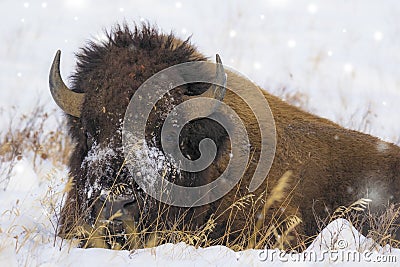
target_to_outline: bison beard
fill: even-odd
[[[66,238],[81,237],[83,232],[96,232],[100,225],[106,223],[110,238],[85,244],[88,246],[107,246],[116,241],[127,248],[140,247],[144,244],[125,243],[128,239],[124,234],[143,231],[152,232],[162,229],[197,231],[210,221],[214,222],[208,237],[218,243],[232,246],[239,243],[243,246],[254,245],[255,231],[262,231],[295,215],[303,221],[289,233],[295,238],[288,238],[291,247],[304,243],[305,238],[315,235],[318,231],[316,217],[324,218],[341,205],[348,205],[363,197],[372,197],[371,211],[377,213],[385,209],[385,204],[400,202],[400,148],[366,134],[345,129],[332,122],[305,112],[288,104],[260,89],[268,102],[275,120],[277,139],[276,153],[272,167],[263,184],[253,194],[252,201],[244,208],[237,208],[234,204],[250,195],[247,189],[260,155],[260,132],[254,115],[251,110],[239,97],[228,91],[223,101],[235,110],[245,124],[251,145],[252,158],[239,184],[221,199],[210,204],[194,208],[182,208],[164,205],[143,193],[126,167],[122,151],[121,126],[128,103],[138,87],[154,74],[166,68],[183,62],[208,60],[187,41],[181,41],[171,34],[166,35],[147,25],[140,25],[132,31],[126,26],[117,26],[108,36],[108,40],[100,44],[92,42],[77,54],[78,61],[76,70],[72,77],[72,92],[68,90],[54,72],[50,75],[50,85],[56,101],[67,114],[69,133],[76,145],[69,161],[69,166],[73,184],[62,210],[59,235]],[[189,159],[199,158],[198,144],[201,140],[208,137],[217,144],[218,150],[216,159],[205,171],[191,173],[168,167],[168,158],[163,154],[160,142],[160,133],[163,120],[173,106],[181,102],[184,95],[197,95],[207,90],[208,85],[192,84],[174,89],[169,96],[160,101],[153,110],[146,128],[146,140],[150,146],[153,164],[160,164],[160,170],[168,180],[181,185],[194,186],[206,184],[215,179],[223,172],[229,161],[231,143],[222,125],[208,119],[201,119],[187,123],[180,135],[182,153]],[[262,214],[262,209],[278,179],[288,170],[292,171],[283,196],[273,203],[266,214]],[[138,169],[148,163],[136,162]],[[58,90],[67,96],[60,97],[54,90]],[[278,227],[278,233],[286,230]]]

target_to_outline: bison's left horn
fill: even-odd
[[[60,58],[61,52],[59,49],[56,54],[50,70],[49,79],[49,84],[51,93],[53,98],[59,107],[66,113],[76,117],[80,117],[81,113],[81,109],[84,99],[84,93],[78,93],[74,92],[67,87],[63,81],[61,77],[60,70]]]
[[[216,77],[215,81],[211,87],[206,91],[203,93],[199,95],[191,96],[185,96],[184,98],[185,102],[187,100],[194,99],[200,97],[205,97],[212,98],[217,100],[222,101],[225,95],[226,91],[226,77],[223,65],[221,60],[218,54],[216,54],[216,60],[217,64],[216,69]]]
[[[222,62],[219,55],[217,53],[216,55],[216,60],[217,64],[216,71],[216,78],[215,82],[207,91],[200,95],[200,96],[213,98],[217,100],[222,101],[225,95],[226,91],[226,77]]]
[[[222,62],[219,55],[217,53],[216,56],[216,61],[218,65],[217,66],[216,75],[216,79],[217,83],[224,85],[222,86],[216,86],[215,90],[214,95],[217,100],[222,101],[225,95],[226,91],[226,75],[223,66]]]

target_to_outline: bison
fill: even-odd
[[[71,78],[71,90],[65,85],[60,75],[60,52],[57,53],[51,68],[49,80],[51,92],[55,101],[66,114],[69,133],[74,143],[74,148],[69,161],[69,168],[72,179],[61,215],[59,235],[66,238],[87,237],[84,246],[108,247],[118,244],[124,248],[142,247],[149,240],[169,231],[173,232],[166,241],[178,241],[190,232],[199,238],[204,235],[215,244],[246,247],[258,247],[286,235],[285,243],[292,245],[305,244],[306,238],[315,235],[318,230],[317,218],[324,218],[342,205],[348,205],[361,198],[371,198],[370,209],[375,214],[385,209],[388,203],[397,203],[400,199],[400,150],[398,146],[380,140],[373,136],[344,128],[331,121],[308,113],[283,101],[258,87],[251,88],[249,81],[228,72],[228,89],[231,80],[244,90],[254,90],[262,94],[269,104],[274,120],[268,127],[274,128],[276,138],[275,155],[269,172],[259,187],[254,192],[249,192],[249,184],[259,162],[262,144],[259,123],[251,108],[236,94],[220,86],[213,86],[201,82],[183,85],[171,89],[153,108],[146,125],[145,139],[154,159],[163,159],[160,171],[165,179],[184,186],[197,186],[209,183],[221,175],[231,159],[232,144],[226,129],[221,124],[207,117],[192,120],[185,125],[179,135],[179,148],[188,160],[199,159],[201,141],[206,138],[212,139],[216,145],[216,157],[205,170],[190,172],[168,167],[169,159],[163,152],[161,134],[163,122],[173,106],[193,97],[203,96],[214,97],[232,108],[243,122],[248,134],[251,157],[239,182],[220,199],[200,206],[180,207],[160,202],[146,194],[136,181],[135,174],[130,171],[127,165],[144,166],[149,163],[138,161],[127,163],[123,152],[122,127],[126,110],[132,97],[141,85],[155,74],[169,67],[186,62],[208,62],[207,58],[195,49],[189,40],[180,40],[172,34],[160,33],[157,28],[144,23],[131,29],[127,25],[117,26],[109,32],[107,40],[101,43],[91,42],[77,54],[78,64]],[[213,70],[206,68],[194,71],[224,80],[225,74],[219,57],[216,76]],[[133,242],[129,234],[144,233],[147,239]]]

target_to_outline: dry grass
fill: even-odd
[[[206,247],[216,245],[224,245],[236,251],[251,248],[276,248],[290,250],[302,250],[306,248],[307,240],[314,238],[301,236],[297,231],[297,227],[301,224],[301,219],[295,215],[285,217],[278,211],[287,208],[295,189],[287,187],[291,179],[291,172],[287,172],[279,180],[269,194],[265,192],[259,196],[252,195],[238,196],[236,201],[226,210],[224,215],[229,214],[225,235],[217,240],[210,237],[215,228],[218,217],[213,216],[201,227],[194,230],[189,223],[182,227],[181,223],[185,213],[172,224],[168,224],[161,218],[170,211],[163,205],[158,206],[158,215],[151,229],[147,227],[145,221],[147,217],[142,213],[140,222],[124,221],[122,225],[126,232],[115,234],[115,221],[122,214],[118,211],[109,218],[98,218],[93,225],[77,225],[70,237],[76,239],[84,247],[95,247],[115,249],[126,249],[133,250],[139,248],[153,247],[161,244],[182,242],[197,247]],[[16,120],[11,120],[8,129],[0,133],[0,185],[5,189],[12,173],[13,165],[24,157],[29,157],[33,162],[35,168],[39,168],[42,162],[50,160],[54,166],[65,166],[72,148],[71,140],[66,136],[64,126],[59,122],[54,130],[45,130],[50,116],[39,106],[28,116],[22,116]],[[355,228],[365,232],[367,226],[371,229],[366,233],[381,246],[389,244],[394,247],[399,247],[399,241],[394,240],[393,235],[399,226],[394,223],[399,216],[400,210],[399,206],[390,206],[378,217],[373,217],[368,211],[368,200],[362,199],[347,207],[340,207],[330,216],[326,218],[316,218],[318,224],[321,229],[334,219],[344,218],[352,222]],[[66,182],[54,179],[55,174],[51,172],[41,179],[50,181],[47,192],[43,195],[40,201],[52,226],[54,235],[59,231],[59,216],[63,199],[67,193],[73,186],[71,178]],[[238,212],[243,212],[249,218],[249,222],[234,239],[230,238],[232,232],[231,227]],[[37,234],[37,229],[25,229],[25,234],[17,243],[17,250]],[[118,194],[124,190],[123,185],[115,184],[109,194]],[[0,229],[4,232],[12,233],[14,228],[25,226],[12,225],[9,229]],[[14,208],[6,211],[18,217],[19,210]],[[57,184],[66,183],[64,191],[57,190]],[[295,101],[300,101],[301,96],[293,96]],[[274,218],[267,222],[265,217]]]
[[[373,215],[370,207],[371,199],[360,199],[348,206],[340,206],[329,216],[323,219],[315,217],[320,231],[333,221],[340,218],[345,219],[359,232],[368,238],[372,239],[374,242],[370,244],[370,247],[362,247],[361,250],[366,250],[364,249],[372,250],[379,246],[384,247],[388,245],[394,248],[400,248],[400,241],[396,238],[396,233],[399,229],[400,209],[400,205],[391,204],[380,212],[375,212]]]
[[[300,249],[292,246],[298,240],[294,240],[296,227],[301,223],[301,219],[294,215],[289,217],[282,217],[280,210],[286,208],[290,200],[290,196],[286,193],[291,176],[290,171],[283,175],[267,197],[266,191],[259,196],[249,194],[239,198],[222,213],[217,216],[211,216],[205,224],[194,231],[189,221],[182,226],[182,222],[186,214],[182,214],[181,217],[176,218],[173,224],[167,224],[162,218],[169,213],[170,207],[159,204],[156,219],[151,223],[153,227],[149,228],[146,215],[140,214],[138,222],[124,221],[123,226],[126,231],[122,234],[113,234],[114,220],[122,215],[119,210],[108,218],[98,217],[93,226],[85,225],[77,225],[71,233],[71,237],[79,237],[82,247],[96,247],[116,249],[134,249],[152,247],[162,244],[183,242],[196,247],[206,247],[216,245],[224,245],[236,251],[252,248],[261,248]],[[231,226],[238,211],[245,212],[250,221],[233,240]],[[225,216],[229,213],[225,235],[217,239],[213,239],[209,236],[214,230],[219,217]],[[264,220],[269,212],[274,219],[268,222]]]
[[[25,157],[30,157],[32,161],[35,171],[38,171],[38,166],[44,160],[51,160],[53,165],[57,167],[64,165],[65,166],[72,148],[71,140],[65,134],[64,124],[56,122],[56,127],[51,130],[44,129],[49,125],[50,115],[44,111],[44,107],[37,105],[29,115],[22,115],[18,118],[12,116],[8,119],[9,123],[8,128],[0,132],[0,186],[3,190],[7,187],[13,168],[18,161]],[[51,119],[55,119],[54,115]],[[14,114],[17,111],[13,110]]]
[[[2,128],[0,132],[0,190],[6,191],[11,179],[15,175],[14,168],[20,161],[24,160],[33,166],[33,171],[37,174],[39,183],[43,183],[48,187],[45,191],[38,202],[41,207],[41,211],[52,228],[53,233],[57,232],[60,211],[62,203],[63,193],[60,189],[60,185],[65,183],[62,178],[57,177],[57,173],[64,169],[68,160],[72,147],[71,139],[65,135],[65,125],[57,120],[58,116],[55,111],[50,113],[45,112],[45,108],[38,104],[28,115],[24,114],[17,116],[18,112],[15,108],[6,115],[4,111],[0,113],[0,117],[3,122],[7,120],[7,127]],[[33,243],[37,244],[46,239],[47,233],[41,233],[38,227],[35,223],[30,223],[30,226],[21,225],[20,218],[25,216],[24,211],[24,205],[25,197],[21,196],[10,209],[4,211],[0,215],[8,217],[8,225],[4,228],[0,228],[0,232],[7,234],[16,240],[15,249],[17,253],[28,243]],[[51,170],[47,171],[45,167],[49,165],[53,166]],[[30,204],[35,207],[35,202]]]

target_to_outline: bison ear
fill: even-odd
[[[81,113],[81,108],[84,100],[85,94],[83,93],[78,93],[74,92],[67,87],[63,81],[61,77],[60,70],[60,58],[61,52],[59,49],[56,54],[50,70],[49,79],[49,85],[52,96],[58,106],[66,113],[75,117],[80,117]]]

